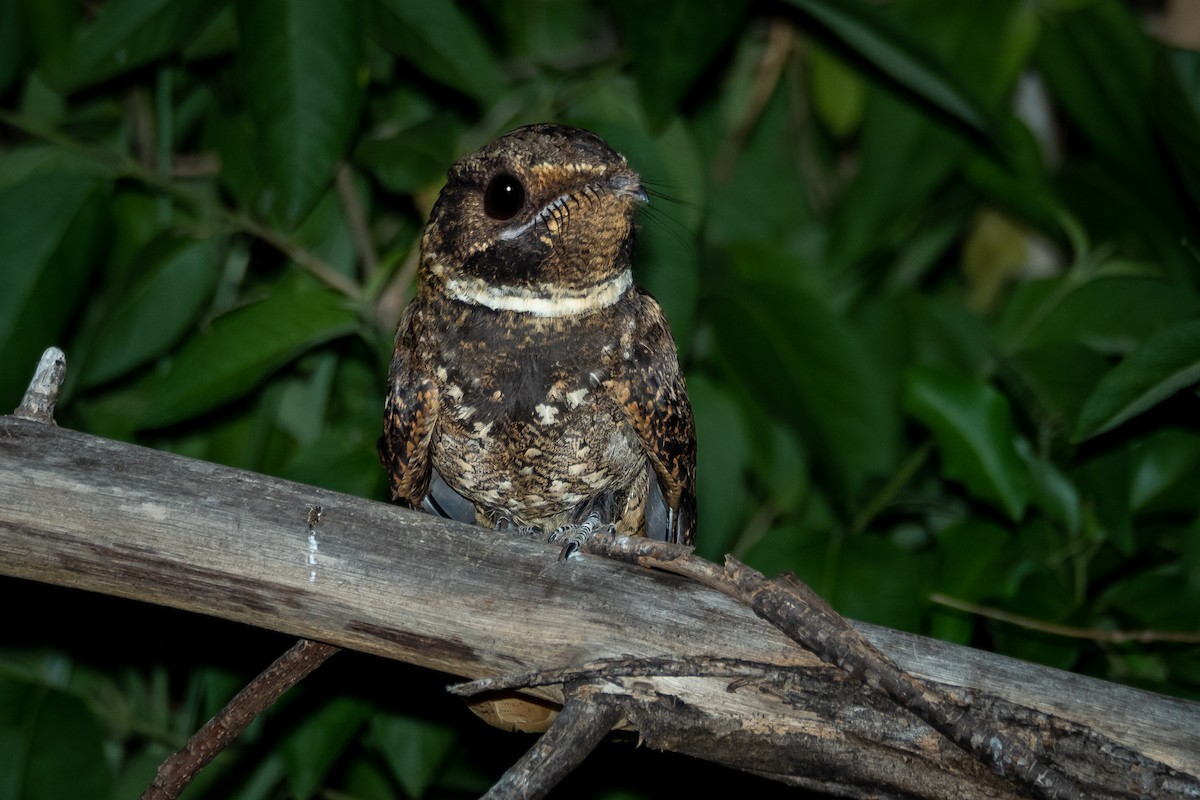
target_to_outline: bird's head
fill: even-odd
[[[503,309],[552,316],[586,312],[614,302],[629,288],[634,211],[647,199],[639,178],[623,157],[595,133],[566,126],[540,124],[519,128],[461,159],[450,168],[447,181],[433,209],[422,242],[421,267],[422,290],[441,292],[456,300]]]

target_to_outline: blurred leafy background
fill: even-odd
[[[76,429],[383,500],[383,477],[374,455],[392,330],[412,290],[418,233],[450,161],[519,124],[549,120],[591,127],[627,154],[654,193],[639,237],[638,277],[668,309],[685,364],[700,433],[700,552],[713,559],[731,551],[770,574],[791,568],[850,616],[1177,695],[1200,698],[1200,292],[1200,53],[1196,4],[1107,0],[860,0],[428,3],[423,0],[0,0],[0,408],[13,408],[44,346],[63,346],[70,366],[59,422]],[[0,661],[0,798],[137,797],[163,756],[290,643],[285,637],[119,601],[5,579],[5,634]],[[475,796],[530,743],[486,727],[440,691],[449,677],[343,653],[286,700],[202,776],[187,798],[400,798]],[[716,767],[615,742],[593,757],[559,795],[629,799],[706,792],[725,779],[768,797],[784,790]]]

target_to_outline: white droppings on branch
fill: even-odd
[[[307,563],[310,568],[309,583],[315,583],[317,576],[317,565],[318,543],[315,531],[316,526],[320,522],[323,511],[323,507],[319,505],[311,505],[308,511],[308,544]]]

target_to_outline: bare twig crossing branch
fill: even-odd
[[[272,705],[288,690],[340,649],[314,641],[301,640],[246,686],[216,715],[189,739],[185,746],[173,754],[160,765],[150,787],[142,794],[142,800],[175,800],[196,774],[241,734],[257,716]]]
[[[666,676],[617,677],[591,683],[597,692],[618,696],[642,742],[847,797],[902,795],[919,798],[978,796],[1018,797],[1013,789],[918,719],[806,651],[740,603],[693,581],[588,555],[562,564],[554,548],[529,539],[459,525],[395,507],[10,417],[0,418],[0,574],[90,590],[233,620],[476,679],[624,658],[703,663],[716,657],[763,666],[762,677]],[[1200,705],[877,627],[853,625],[903,670],[1026,741],[1042,741],[1066,775],[1094,798],[1200,798]],[[561,704],[562,690],[546,685],[529,693]],[[309,516],[314,505],[323,508],[320,525],[310,530]]]

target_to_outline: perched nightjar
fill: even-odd
[[[635,210],[648,199],[637,174],[600,136],[578,128],[543,124],[519,128],[453,164],[422,238],[417,295],[404,313],[396,335],[380,448],[393,496],[409,506],[493,528],[509,527],[574,543],[610,524],[619,532],[690,544],[695,536],[695,426],[672,334],[658,302],[631,281]]]

